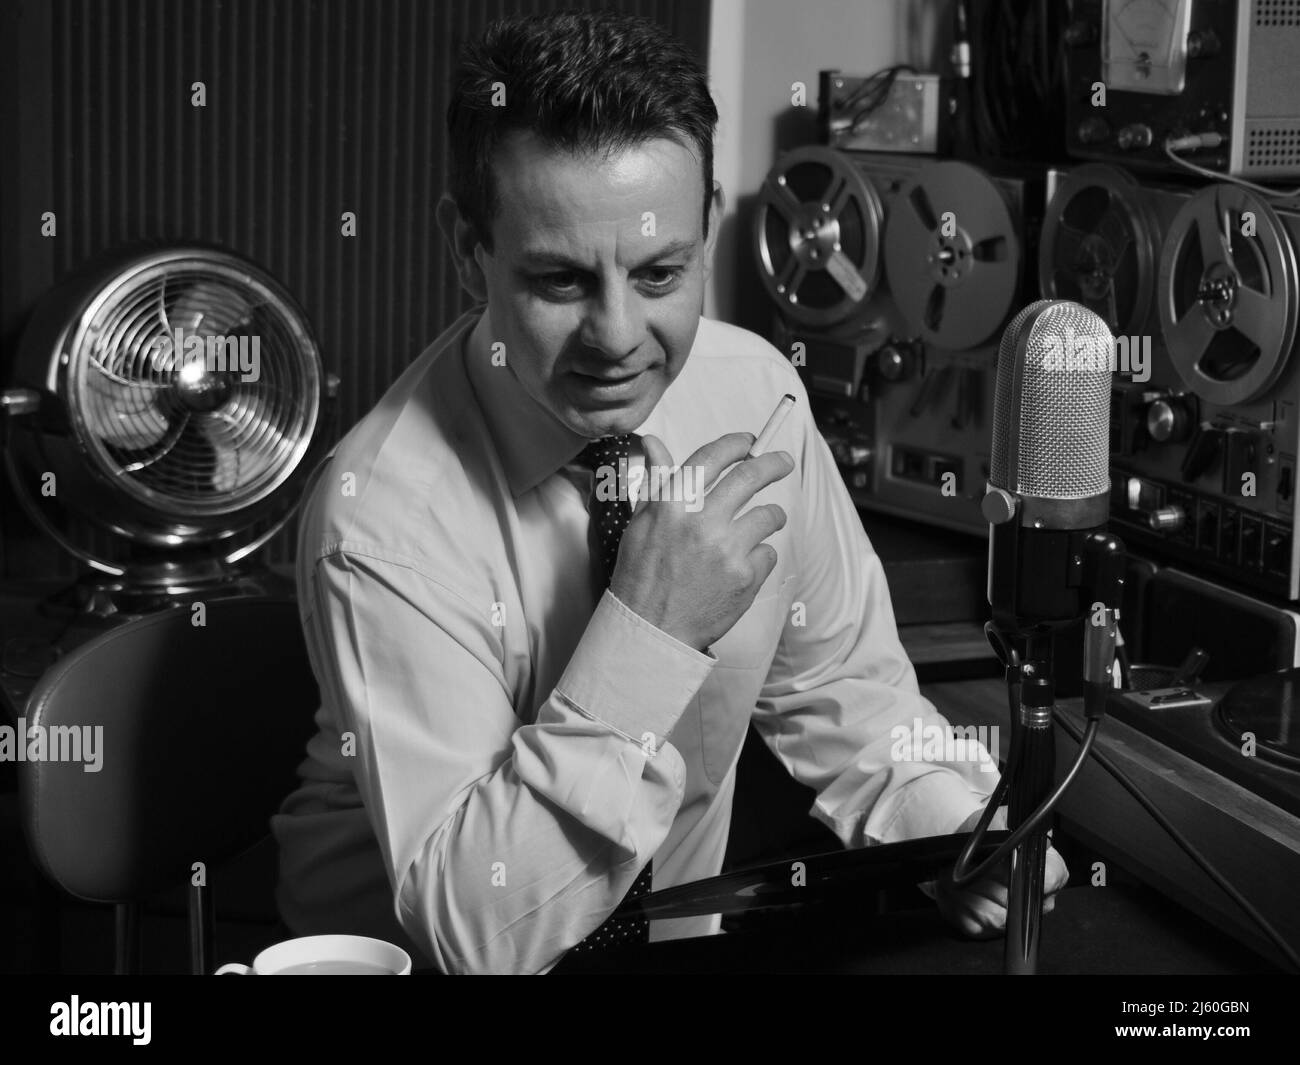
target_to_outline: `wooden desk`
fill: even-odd
[[[899,625],[899,636],[910,661],[917,667],[934,664],[975,663],[994,663],[996,659],[984,634],[982,622],[969,621]]]
[[[1295,905],[1296,885],[1300,883],[1300,819],[1119,721],[1104,719],[1095,747],[1108,755],[1228,881],[1258,908],[1288,942],[1300,948],[1300,914]],[[1062,829],[1099,854],[1123,866],[1145,882],[1279,964],[1282,958],[1246,915],[1173,843],[1151,817],[1092,759],[1057,809]],[[953,724],[998,724],[1003,757],[1011,740],[1005,686],[999,678],[925,684],[921,690]],[[1076,754],[1077,744],[1056,728],[1058,778]],[[1083,721],[1079,700],[1067,700],[1060,707],[1080,729]],[[1089,884],[1093,870],[1071,869],[1071,885]]]

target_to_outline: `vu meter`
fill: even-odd
[[[1180,94],[1185,87],[1191,7],[1191,0],[1104,0],[1103,9],[1101,51],[1102,55],[1101,73],[1108,90],[1118,89],[1135,92],[1168,95]]]

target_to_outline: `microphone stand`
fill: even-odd
[[[1052,732],[1054,693],[1051,630],[1038,630],[1012,637],[1008,644],[1017,652],[1007,666],[1009,690],[1012,694],[1011,719],[1014,746],[1017,742],[1021,756],[1016,765],[1007,767],[1012,776],[1008,806],[1008,827],[1013,830],[1023,824],[1052,792],[1055,764],[1055,741]],[[1007,975],[1031,975],[1036,972],[1045,888],[1045,865],[1048,846],[1046,818],[1042,826],[1011,852],[1004,962]]]
[[[1055,696],[1053,665],[1052,626],[1043,624],[1012,628],[991,621],[989,626],[1005,666],[1011,713],[1012,749],[1020,754],[1009,767],[1008,827],[1013,831],[1028,820],[1053,792],[1055,768],[1055,742],[1052,730]],[[1083,668],[1085,715],[1092,720],[1104,715],[1115,652],[1124,579],[1125,549],[1117,538],[1101,531],[1084,535],[1074,558],[1078,566],[1080,603],[1086,610]],[[1011,853],[1003,969],[1008,976],[1036,974],[1045,889],[1048,820],[1044,818],[1040,828],[1025,838]]]

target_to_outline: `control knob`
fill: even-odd
[[[1173,532],[1182,529],[1185,523],[1186,517],[1184,509],[1176,505],[1168,505],[1151,510],[1148,515],[1148,524],[1154,530],[1158,531]]]
[[[1192,418],[1186,402],[1175,396],[1165,396],[1152,401],[1146,411],[1146,424],[1147,432],[1151,439],[1160,443],[1180,443],[1187,439],[1192,426]]]

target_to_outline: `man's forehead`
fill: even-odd
[[[701,209],[703,189],[702,168],[695,154],[673,139],[658,138],[610,151],[576,153],[544,144],[530,132],[509,136],[499,148],[494,161],[494,175],[498,196],[493,236],[523,248],[540,249],[633,229],[654,245],[701,238]]]

